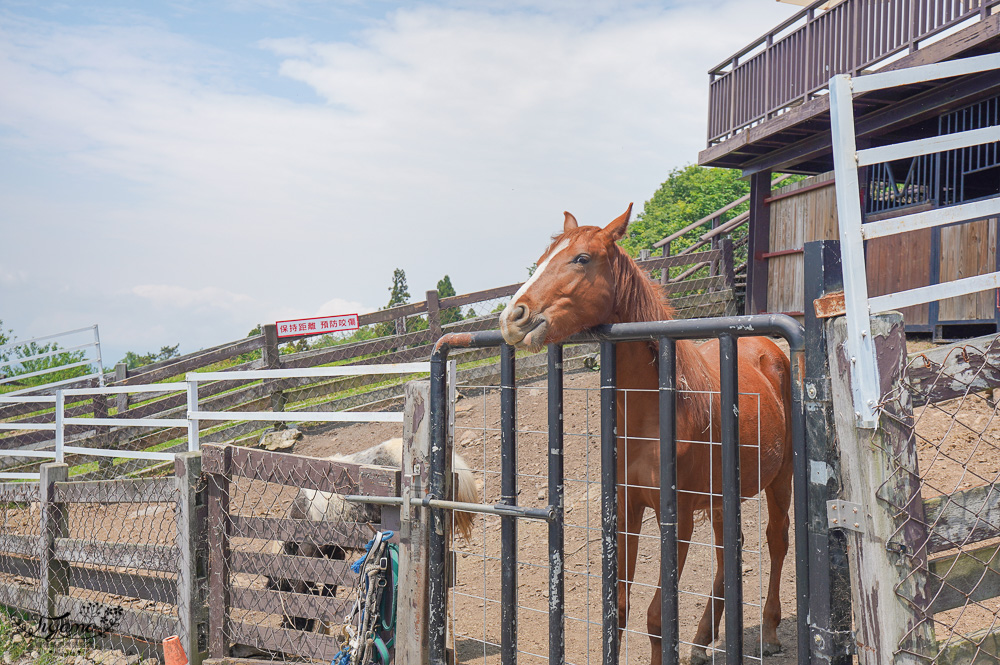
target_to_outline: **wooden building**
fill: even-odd
[[[1000,51],[1000,0],[845,0],[832,6],[820,0],[753,42],[710,72],[708,147],[698,155],[701,165],[741,169],[751,183],[746,313],[775,312],[801,313],[803,306],[802,243],[838,237],[827,87],[830,76],[842,73],[854,75],[902,68]],[[860,95],[854,98],[859,149],[1000,124],[1000,70]],[[1000,143],[866,167],[861,175],[865,222],[1000,195]],[[870,296],[999,270],[996,218],[869,241],[866,247]],[[904,310],[907,330],[933,332],[936,337],[991,332],[1000,324],[997,292],[989,291]],[[804,173],[816,176],[772,193],[771,173]]]

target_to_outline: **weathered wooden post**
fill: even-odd
[[[267,324],[262,327],[264,338],[262,350],[262,356],[265,369],[279,369],[281,366],[276,324]],[[272,388],[279,381],[274,379],[264,380],[270,388],[270,400],[272,412],[283,412],[286,402],[286,398],[282,390]],[[284,429],[288,426],[282,422],[276,422],[272,429],[279,430]]]
[[[205,604],[207,589],[207,563],[204,490],[199,491],[202,466],[201,452],[185,452],[175,456],[175,474],[177,483],[176,534],[176,544],[178,549],[177,596],[178,615],[181,643],[191,665],[198,665],[207,656],[208,640],[208,620]]]
[[[669,267],[665,266],[661,269],[660,284],[664,285],[669,283],[670,279]],[[666,258],[670,256],[671,250],[671,242],[664,243],[662,250],[662,256]]]
[[[104,394],[94,394],[92,397],[93,417],[98,418],[105,419],[109,417],[108,397]],[[96,437],[98,441],[103,441],[102,445],[109,447],[114,445],[111,432],[109,427],[101,426],[96,426],[97,431],[102,433]],[[105,457],[98,457],[98,468],[102,471],[107,471],[111,469],[113,465],[113,458]]]
[[[40,465],[39,498],[41,515],[40,572],[41,601],[44,605],[39,609],[44,618],[54,619],[57,615],[57,600],[60,595],[67,595],[69,590],[69,564],[56,558],[56,539],[68,537],[68,517],[63,506],[54,501],[54,483],[68,481],[68,465],[64,463],[48,463]]]
[[[723,286],[718,290],[730,292],[729,301],[726,308],[726,315],[737,315],[740,313],[736,310],[735,287],[735,272],[733,246],[732,239],[727,236],[722,238],[719,244],[721,252],[721,259],[720,264],[721,268],[719,272],[723,278]]]
[[[428,320],[429,328],[431,332],[432,340],[438,340],[442,335],[439,294],[437,290],[430,290],[426,292],[426,299],[428,314]]]
[[[203,469],[207,476],[207,523],[209,557],[208,569],[210,593],[208,606],[209,618],[208,647],[212,658],[229,657],[228,625],[228,610],[230,603],[229,569],[230,563],[230,520],[229,516],[230,494],[229,477],[232,465],[232,446],[206,446],[203,450]]]
[[[428,663],[428,563],[429,511],[410,507],[408,503],[411,497],[422,497],[428,488],[430,456],[430,383],[426,381],[411,381],[405,385],[405,400],[401,486],[404,503],[400,512],[400,557],[397,605],[397,624],[402,630],[398,634],[395,663]]]
[[[927,608],[926,577],[918,572],[926,569],[926,525],[920,493],[910,394],[907,388],[905,335],[902,316],[896,311],[871,317],[871,329],[880,376],[878,422],[876,429],[857,428],[850,382],[853,362],[846,355],[847,318],[839,317],[826,324],[831,372],[834,413],[843,477],[843,500],[832,503],[827,513],[831,527],[845,529],[854,600],[857,653],[860,664],[924,663],[934,644],[933,624],[920,608]]]
[[[129,409],[130,397],[129,393],[121,393],[116,396],[116,408],[117,414],[120,418],[123,413]],[[114,373],[114,383],[117,384],[124,381],[128,378],[128,369],[126,363],[116,363]]]

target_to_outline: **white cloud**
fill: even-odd
[[[0,266],[0,284],[7,286],[17,286],[15,285],[26,283],[28,279],[27,273],[23,270],[19,270],[9,271]]]
[[[357,302],[338,298],[334,298],[322,304],[315,312],[312,316],[330,316],[342,314],[362,314],[374,311],[376,308]]]
[[[171,285],[150,284],[134,286],[131,290],[133,294],[158,306],[180,309],[194,310],[208,308],[236,309],[252,302],[252,298],[246,295],[234,293],[214,287],[206,287],[194,289]]]
[[[100,322],[104,340],[135,329],[136,310],[115,305],[118,292],[126,291],[150,308],[171,308],[178,320],[164,335],[186,335],[198,328],[200,337],[180,338],[184,349],[240,337],[255,323],[384,301],[394,267],[405,268],[412,293],[423,293],[447,272],[460,293],[521,281],[568,208],[584,223],[606,223],[633,201],[640,207],[673,167],[694,161],[704,144],[708,69],[793,11],[770,0],[680,4],[670,8],[638,2],[619,12],[608,2],[586,7],[560,0],[543,6],[466,3],[396,10],[347,41],[323,42],[276,33],[258,44],[287,84],[313,92],[321,101],[292,101],[252,90],[240,58],[150,21],[132,26],[61,25],[0,15],[0,192],[0,217],[9,243],[44,240],[46,266],[59,266],[49,277],[29,278],[32,297],[13,297],[10,279],[0,280],[0,302],[17,304],[18,311],[4,314],[27,334],[44,334],[48,311],[75,312],[86,301],[85,323]],[[35,275],[36,251],[11,255],[3,275]],[[220,308],[211,330],[182,323],[211,308]]]

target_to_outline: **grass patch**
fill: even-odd
[[[27,613],[0,606],[0,658],[13,664],[28,663],[43,665],[71,665],[79,655],[86,655],[93,647],[93,640],[78,636],[53,635],[46,640],[45,635],[46,630],[39,626],[38,618]]]

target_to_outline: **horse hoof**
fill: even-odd
[[[690,657],[690,665],[705,665],[711,662],[711,658],[704,647],[692,646]]]
[[[771,656],[780,653],[782,650],[782,646],[780,642],[776,642],[772,643],[765,642],[763,645],[763,656]]]

